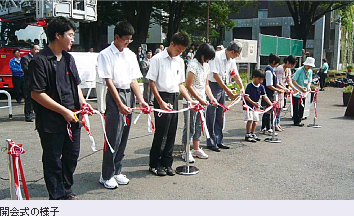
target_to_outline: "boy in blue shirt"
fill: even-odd
[[[259,119],[258,113],[253,111],[260,107],[259,103],[258,102],[262,95],[262,99],[266,101],[269,105],[272,105],[272,103],[267,96],[265,88],[261,83],[263,83],[265,77],[265,73],[263,71],[259,70],[255,70],[253,73],[253,82],[248,84],[246,89],[245,94],[246,105],[253,109],[253,110],[248,109],[243,111],[244,115],[244,120],[247,121],[246,128],[246,133],[245,140],[251,142],[261,141],[260,140],[254,133]],[[252,129],[251,127],[252,124]]]

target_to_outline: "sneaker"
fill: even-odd
[[[257,141],[261,141],[261,139],[260,138],[255,135],[257,134],[251,133],[251,137]]]
[[[113,176],[115,180],[116,180],[119,185],[126,185],[128,184],[130,180],[125,176],[127,175],[120,174],[119,175],[115,175]]]
[[[272,136],[273,134],[273,130],[271,129],[268,130],[263,133],[266,135]],[[274,136],[275,135],[276,136],[279,134],[275,132]]]
[[[283,110],[281,111],[287,111],[289,109],[285,107],[281,109]]]
[[[104,180],[101,174],[99,181],[99,183],[103,184],[105,188],[110,189],[114,189],[118,188],[118,184],[114,177],[113,177],[108,180]]]
[[[263,134],[266,134],[266,128],[263,128],[259,131]]]
[[[255,142],[257,141],[253,138],[251,134],[246,134],[245,137],[245,141],[251,142]]]
[[[166,170],[166,174],[170,176],[174,176],[175,175],[175,171],[170,167],[166,167],[165,170]]]
[[[166,176],[167,173],[166,172],[162,167],[152,168],[154,167],[149,167],[149,171],[158,176]]]
[[[201,159],[208,159],[208,155],[201,149],[195,150],[194,149],[191,151],[192,155],[192,156],[197,157]]]
[[[190,150],[189,155],[189,161],[190,163],[194,163],[195,161],[195,160],[192,155]],[[186,161],[186,156],[185,158],[186,152],[183,152],[182,155],[182,159]]]

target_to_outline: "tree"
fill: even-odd
[[[341,40],[341,61],[344,67],[345,67],[349,64],[353,64],[353,31],[354,25],[353,27],[354,17],[354,6],[350,4],[350,6],[345,7],[340,10],[340,18],[341,26],[342,33]]]
[[[286,3],[293,19],[294,23],[295,34],[295,38],[303,40],[303,48],[305,48],[308,35],[313,24],[327,13],[336,10],[340,9],[354,3],[351,1],[308,1],[294,0],[292,1],[286,1]]]
[[[178,31],[183,31],[192,37],[192,41],[199,41],[197,42],[205,41],[206,36],[207,18],[207,1],[180,1],[172,0],[174,1],[164,2],[159,4],[159,10],[156,10],[153,14],[154,19],[160,24],[167,33],[167,46],[171,39],[172,35]],[[219,44],[222,40],[224,29],[230,29],[235,24],[227,16],[232,12],[237,12],[242,5],[246,4],[245,2],[225,1],[212,1],[210,4],[210,15],[209,19],[210,23],[210,36],[212,44]]]
[[[103,44],[99,42],[106,40],[102,40],[102,33],[106,30],[109,25],[113,25],[123,17],[120,11],[119,5],[113,1],[100,1],[97,6],[97,21],[88,23],[80,23],[79,29],[80,35],[80,43],[81,47],[85,50],[89,50],[92,46],[97,52],[101,50],[107,46],[107,44]]]
[[[107,26],[116,24],[118,21],[125,20],[131,23],[134,28],[135,32],[133,36],[133,42],[129,46],[133,51],[137,51],[137,49],[141,43],[145,43],[147,38],[150,21],[150,17],[154,3],[155,2],[149,1],[99,1],[98,6],[98,19],[96,22],[88,23],[84,23],[80,24],[80,41],[82,42],[82,46],[87,50],[91,47],[98,51],[104,48],[104,44],[100,44],[99,42],[102,41],[102,34],[107,28]]]

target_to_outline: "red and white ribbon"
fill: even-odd
[[[204,113],[204,111],[206,108],[200,104],[198,104],[192,107],[192,108],[194,111],[199,113],[201,123],[201,127],[203,135],[205,135],[208,140],[210,137],[210,135],[207,127],[205,118]]]
[[[83,104],[81,110],[75,112],[75,114],[80,114],[82,117],[82,122],[83,126],[87,132],[92,144],[91,143],[91,148],[93,151],[97,151],[94,138],[93,137],[90,128],[90,122],[88,116],[90,113],[94,114],[98,114],[100,117],[101,122],[104,136],[105,140],[104,145],[104,151],[106,151],[106,146],[108,145],[109,148],[112,153],[114,153],[114,151],[108,140],[106,132],[106,121],[105,116],[98,111],[99,110],[92,109],[87,105],[89,104]],[[72,140],[73,136],[72,137],[71,125],[68,121],[67,128],[68,134],[70,139]]]
[[[230,111],[232,106],[233,106],[241,101],[242,97],[240,94],[238,97],[237,97],[227,106],[224,105],[219,103],[217,105],[223,108],[224,109],[223,112],[223,126],[222,130],[224,130],[226,126],[226,111]]]
[[[146,108],[132,108],[132,110],[140,110],[140,112],[134,121],[134,124],[136,124],[141,115],[142,114],[146,114],[148,115],[148,119],[147,123],[148,127],[148,132],[150,133],[154,132],[155,134],[155,127],[151,117],[151,113],[153,112],[153,109],[149,107],[144,107]]]
[[[22,165],[20,155],[25,153],[25,151],[22,146],[22,144],[17,144],[12,140],[10,140],[9,145],[9,149],[8,154],[12,156],[13,172],[14,180],[15,192],[17,200],[23,200],[21,192],[19,176],[18,172],[19,173],[20,173],[23,187],[26,199],[27,200],[29,200],[28,188],[26,183]]]
[[[319,91],[319,89],[315,89],[314,91],[308,91],[304,93],[302,91],[301,93],[299,92],[295,94],[291,93],[293,92],[287,92],[290,94],[291,98],[290,100],[291,104],[291,116],[293,116],[293,97],[294,95],[298,95],[300,97],[299,104],[301,104],[304,108],[305,106],[305,104],[304,104],[302,99],[307,97],[309,94],[310,93],[314,93],[314,103],[315,117],[317,120],[317,95]]]

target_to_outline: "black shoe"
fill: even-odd
[[[217,144],[218,147],[222,149],[230,149],[230,147],[222,144]]]
[[[303,127],[305,125],[302,123],[298,123],[293,125],[296,126]]]
[[[157,176],[166,176],[166,172],[162,167],[152,168],[154,167],[149,167],[149,171],[156,175]]]
[[[154,104],[151,100],[148,104],[150,105],[148,106],[154,106]]]
[[[175,174],[175,172],[171,167],[167,167],[165,168],[167,175],[172,176],[176,175]]]
[[[33,122],[33,119],[29,117],[26,117],[25,120],[27,122]]]
[[[220,152],[220,149],[218,147],[214,146],[207,146],[207,148],[211,150],[216,152]]]
[[[72,194],[69,194],[65,196],[65,200],[78,200],[78,196],[76,194],[70,193]]]

